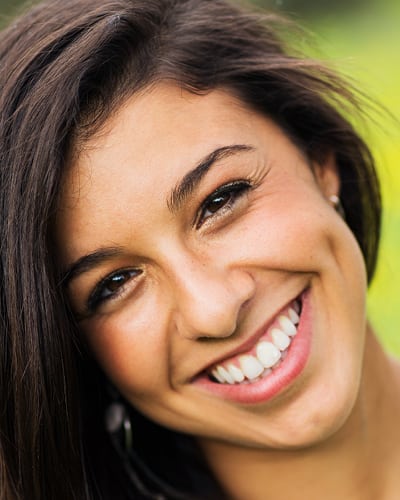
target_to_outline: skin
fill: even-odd
[[[299,487],[307,499],[393,498],[400,485],[381,464],[388,458],[398,466],[400,445],[393,440],[400,410],[397,402],[398,380],[397,371],[377,344],[365,318],[366,275],[362,255],[351,231],[329,202],[329,196],[338,193],[340,185],[333,154],[321,165],[311,163],[277,125],[219,89],[199,97],[168,84],[160,84],[130,98],[76,154],[67,172],[58,215],[60,264],[66,269],[82,257],[100,249],[112,248],[114,253],[71,279],[67,289],[82,331],[97,360],[122,394],[144,413],[165,426],[196,435],[212,468],[232,498],[251,500],[272,498],[299,499]],[[312,346],[305,367],[293,381],[270,399],[256,404],[238,404],[204,389],[194,382],[196,375],[237,348],[304,290],[309,290],[311,316],[307,324]],[[180,205],[171,210],[171,194],[183,177],[215,149],[233,145],[246,145],[218,159]],[[88,313],[86,304],[96,285],[110,272],[133,269],[117,296],[102,302],[97,309]],[[231,203],[216,209],[215,203],[204,206],[204,200],[220,185],[244,179],[253,186]]]

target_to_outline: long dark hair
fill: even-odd
[[[347,221],[363,252],[369,279],[374,274],[380,227],[380,195],[373,160],[365,144],[338,109],[357,106],[357,100],[340,79],[318,63],[292,55],[278,35],[279,23],[275,17],[250,14],[224,0],[55,0],[40,4],[9,26],[0,37],[0,226],[1,270],[0,317],[1,323],[0,410],[0,499],[32,499],[157,498],[144,491],[162,491],[167,498],[179,498],[172,488],[187,490],[187,498],[222,498],[190,439],[159,428],[130,408],[131,416],[147,437],[142,442],[142,458],[122,457],[116,452],[103,425],[103,414],[110,400],[103,374],[86,353],[59,282],[52,230],[63,175],[73,149],[93,133],[128,96],[159,80],[169,80],[194,93],[204,93],[216,87],[225,88],[250,106],[273,118],[310,158],[322,162],[326,155],[334,153],[341,176],[341,197]],[[148,464],[155,455],[154,440],[168,450],[164,462]],[[197,486],[209,477],[205,491]],[[178,481],[179,473],[187,478],[186,485]],[[191,476],[194,471],[204,476]]]

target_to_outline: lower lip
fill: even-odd
[[[192,383],[221,398],[244,404],[254,404],[266,402],[290,386],[301,373],[307,362],[311,348],[311,309],[309,291],[306,291],[302,297],[302,310],[296,336],[292,340],[285,358],[278,367],[265,377],[257,381],[244,384],[220,384],[211,381],[206,374],[199,377]]]

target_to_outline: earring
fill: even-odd
[[[128,411],[122,402],[113,402],[107,408],[105,414],[105,425],[106,429],[110,435],[111,441],[121,460],[121,464],[127,475],[135,486],[137,490],[141,494],[140,498],[146,498],[150,500],[168,500],[167,496],[154,490],[147,486],[147,482],[154,484],[154,488],[158,487],[168,492],[173,490],[159,479],[136,453],[132,446],[133,442],[132,435],[132,426],[130,417]],[[188,498],[186,497],[181,497],[174,492],[168,498]]]
[[[345,212],[342,204],[340,198],[336,195],[330,195],[329,198],[329,200],[334,208],[341,217],[345,220]]]
[[[132,426],[130,418],[128,413],[125,407],[122,403],[114,402],[107,409],[105,415],[105,425],[107,430],[111,435],[115,435],[117,432],[122,431],[122,441],[125,451],[128,452],[132,449],[133,440],[132,437]]]

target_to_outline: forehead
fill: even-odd
[[[206,148],[222,145],[222,141],[235,141],[239,134],[243,135],[252,118],[249,110],[231,95],[222,91],[213,91],[206,95],[196,95],[171,85],[161,84],[142,93],[135,95],[120,107],[97,133],[84,144],[80,146],[79,155],[69,167],[65,182],[64,196],[75,197],[74,185],[79,185],[79,197],[83,194],[81,189],[86,180],[95,176],[97,181],[110,175],[125,175],[128,169],[131,173],[147,173],[136,177],[136,182],[144,183],[152,177],[162,174],[163,178],[174,178],[179,171],[188,169],[194,161],[202,156]]]
[[[218,148],[235,144],[247,144],[258,147],[257,141],[262,141],[262,134],[254,134],[255,130],[261,131],[264,118],[247,108],[229,93],[219,90],[203,95],[195,95],[171,85],[158,85],[147,91],[132,97],[107,121],[102,129],[84,145],[77,158],[70,167],[66,176],[61,198],[58,225],[61,229],[62,249],[70,258],[83,253],[90,247],[114,244],[113,235],[118,228],[118,224],[129,216],[135,221],[135,228],[151,223],[151,214],[154,208],[164,205],[170,191],[182,177],[206,155]]]

